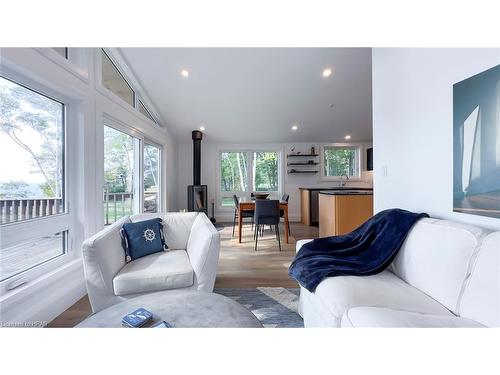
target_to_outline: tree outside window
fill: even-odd
[[[349,177],[359,177],[360,172],[359,169],[359,148],[350,146],[351,147],[343,146],[345,147],[337,146],[324,146],[323,158],[324,176],[327,177],[338,177],[347,175]]]

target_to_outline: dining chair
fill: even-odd
[[[284,193],[281,199],[281,200],[288,203],[289,199],[289,195]],[[284,210],[282,209],[280,209],[280,218],[284,217]],[[288,234],[291,235],[290,226],[288,221]]]
[[[263,226],[266,225],[274,226],[275,231],[279,246],[279,251],[281,251],[281,245],[280,234],[279,230],[280,212],[279,206],[280,202],[279,200],[255,200],[254,227],[255,251],[257,250],[258,240],[260,232],[263,230]]]
[[[234,213],[233,224],[232,237],[234,237],[234,233],[235,229],[236,221],[238,219],[239,203],[239,198],[234,193],[233,197],[234,203]],[[242,219],[247,218],[251,218],[252,225],[252,229],[253,231],[254,221],[254,210],[246,210],[242,212]]]

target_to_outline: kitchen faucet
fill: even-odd
[[[346,172],[346,174],[340,176],[339,187],[343,187],[346,186],[347,183],[349,179],[349,177]],[[344,181],[343,179],[344,175],[346,179]]]

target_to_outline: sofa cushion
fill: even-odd
[[[326,278],[319,284],[314,293],[310,293],[308,300],[312,304],[328,326],[339,326],[344,312],[353,307],[364,306],[389,307],[402,310],[436,314],[451,314],[445,307],[419,290],[409,285],[392,273],[386,270],[378,274],[369,276],[342,276]],[[301,289],[301,293],[308,292]]]
[[[474,263],[471,268],[471,273],[469,278],[466,283],[460,305],[459,316],[466,317],[475,320],[487,326],[496,327],[500,327],[500,232],[493,232],[484,239]]]
[[[484,326],[473,320],[465,318],[457,317],[453,315],[431,314],[398,310],[388,308],[372,307],[356,307],[345,312],[342,318],[341,327],[346,328],[362,327],[369,328],[479,328]]]
[[[186,249],[192,226],[199,213],[197,212],[188,212],[184,213],[168,212],[170,213],[158,214],[143,214],[131,215],[130,220],[134,222],[150,219],[154,217],[160,217],[163,221],[165,241],[170,250],[181,250]]]
[[[171,251],[152,254],[138,259],[126,264],[113,279],[113,286],[115,295],[123,295],[150,292],[169,289],[188,287],[193,285],[193,270],[190,263],[187,252],[183,250],[171,250]]]
[[[393,263],[393,270],[395,274],[408,283],[424,292],[442,304],[455,313],[457,313],[459,297],[464,283],[468,275],[471,259],[478,249],[482,239],[488,232],[476,227],[442,220],[430,219],[423,219],[416,223],[408,235]]]

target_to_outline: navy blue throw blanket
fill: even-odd
[[[295,279],[304,287],[313,293],[318,284],[327,277],[348,275],[363,276],[376,274],[384,270],[393,261],[404,241],[409,231],[416,221],[424,217],[428,217],[427,213],[415,213],[400,209],[389,209],[378,213],[355,230],[348,234],[337,236],[318,238],[308,243],[304,244],[296,255],[289,269],[289,275]]]

